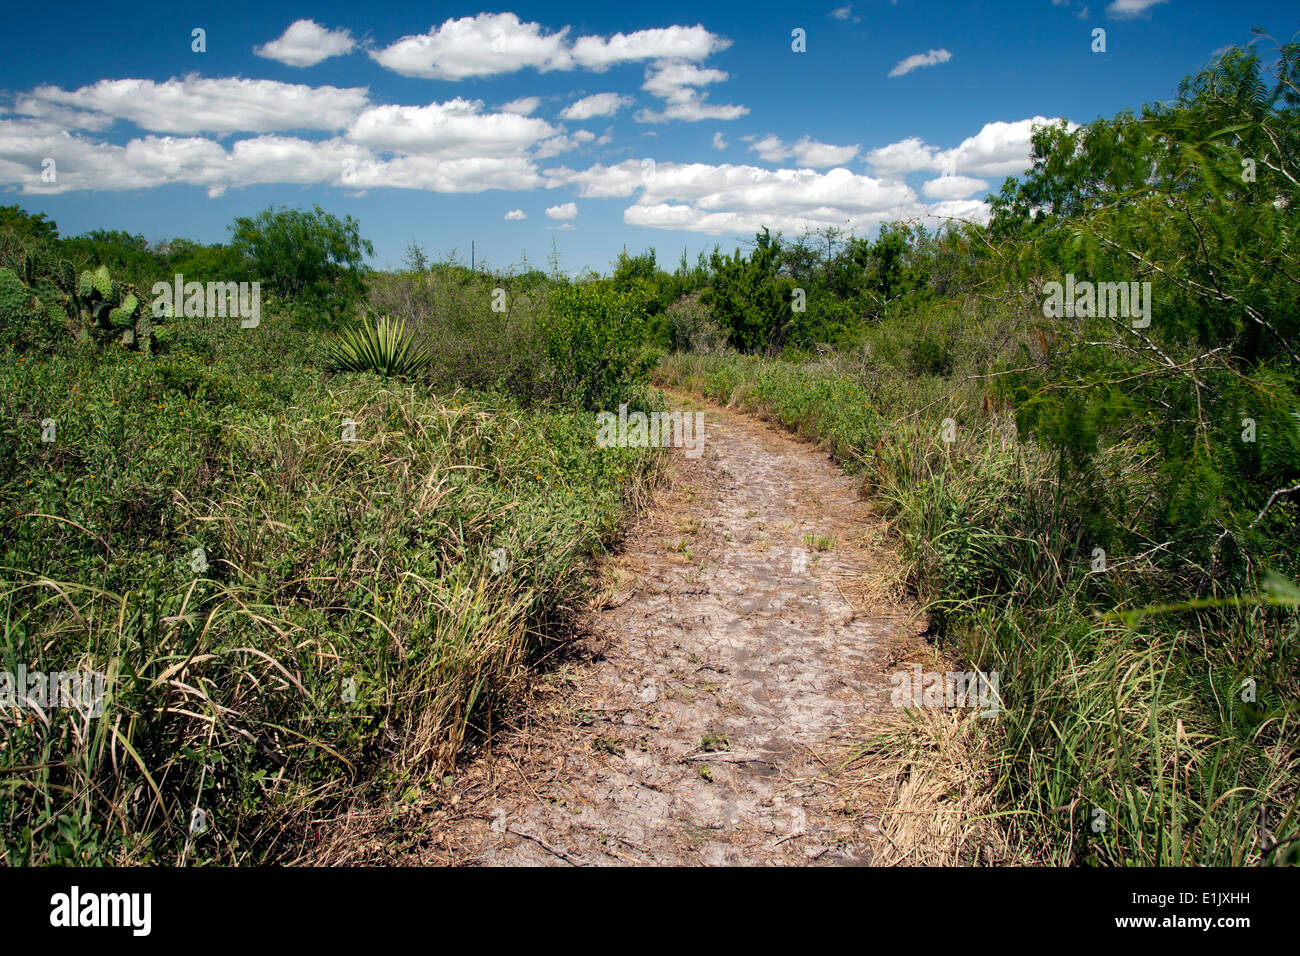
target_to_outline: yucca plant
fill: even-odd
[[[427,366],[433,357],[426,346],[418,344],[406,333],[404,321],[394,319],[386,314],[342,331],[336,340],[330,343],[329,356],[334,368],[345,371],[369,371],[382,376],[412,376]]]

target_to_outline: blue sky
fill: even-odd
[[[763,225],[793,235],[831,225],[869,235],[882,220],[981,218],[984,196],[1026,165],[1029,128],[1036,117],[1080,123],[1172,96],[1180,79],[1230,44],[1248,42],[1255,24],[1284,41],[1298,29],[1295,3],[1197,3],[1182,0],[1022,0],[960,4],[914,0],[821,3],[514,4],[490,8],[440,3],[261,3],[245,8],[210,4],[20,5],[9,8],[0,42],[0,202],[50,214],[66,236],[97,227],[221,242],[232,219],[276,202],[356,215],[376,249],[375,266],[396,265],[414,239],[436,258],[455,250],[468,261],[471,240],[492,266],[545,265],[554,243],[562,269],[607,271],[618,250],[655,247],[663,264],[720,244],[728,250]],[[1095,28],[1106,30],[1106,53],[1092,52]],[[795,29],[804,30],[806,52],[793,51]],[[193,51],[195,28],[204,30],[204,52]]]

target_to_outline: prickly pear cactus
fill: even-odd
[[[22,348],[43,348],[56,341],[65,332],[67,323],[66,298],[56,286],[46,278],[40,278],[29,287],[12,268],[0,266],[0,333]],[[25,269],[26,263],[15,263],[11,257],[8,261]]]
[[[0,268],[0,321],[7,325],[16,321],[21,321],[27,312],[26,305],[29,295],[26,287],[14,272],[8,268]]]
[[[144,307],[139,295],[130,285],[114,281],[105,265],[93,271],[86,270],[79,275],[76,282],[76,295],[83,320],[90,333],[101,339],[116,336],[123,346],[135,349],[154,350],[166,339],[159,335],[155,323]]]
[[[106,266],[101,265],[91,275],[91,284],[93,289],[102,299],[109,300],[115,298],[115,285]]]
[[[43,248],[25,243],[9,232],[0,234],[0,328],[34,344],[51,341],[70,331],[79,339],[106,343],[113,339],[132,349],[155,350],[166,341],[166,330],[157,324],[162,320],[151,317],[140,293],[128,284],[115,280],[106,265],[78,272],[72,263]]]

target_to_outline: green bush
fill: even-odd
[[[551,290],[550,310],[541,319],[550,395],[588,410],[611,409],[640,396],[658,356],[646,342],[647,319],[643,294],[635,290],[620,291],[605,283],[597,282],[586,284],[557,283]]]
[[[316,206],[311,212],[271,206],[254,217],[238,217],[231,226],[230,251],[245,260],[252,276],[263,283],[271,294],[315,307],[308,315],[322,320],[321,327],[350,316],[355,307],[366,295],[365,258],[374,254],[373,244],[361,236],[359,224],[351,215],[340,218]]]
[[[463,744],[490,721],[560,614],[582,596],[588,566],[620,526],[626,498],[655,466],[656,450],[596,448],[590,415],[555,409],[525,410],[507,396],[392,386],[370,374],[325,375],[326,344],[272,314],[256,330],[179,318],[174,348],[164,354],[86,349],[37,356],[0,354],[0,668],[12,671],[94,669],[112,677],[103,716],[89,721],[66,708],[0,725],[0,860],[10,864],[245,863],[293,858],[309,828],[370,788],[435,787]],[[195,807],[208,814],[209,833],[191,840],[187,825]],[[47,418],[57,425],[54,442],[41,440]]]

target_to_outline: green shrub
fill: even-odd
[[[39,356],[0,354],[0,670],[97,670],[112,677],[103,717],[88,721],[66,708],[0,726],[0,858],[9,864],[245,863],[293,858],[313,822],[328,817],[366,788],[434,787],[467,740],[489,722],[562,613],[582,597],[589,562],[614,537],[626,500],[655,465],[656,450],[596,447],[590,415],[555,409],[527,411],[507,396],[391,386],[368,372],[325,376],[326,344],[271,314],[257,329],[178,318],[173,349],[162,354],[86,348]],[[209,833],[191,840],[187,825],[195,807],[208,815]],[[40,439],[45,418],[58,424],[55,442]],[[341,427],[354,421],[353,442]]]
[[[638,397],[649,381],[649,373],[658,358],[646,341],[647,320],[643,295],[637,290],[619,291],[606,283],[596,282],[585,284],[557,283],[551,290],[550,310],[541,318],[550,396],[586,409],[609,409]]]

